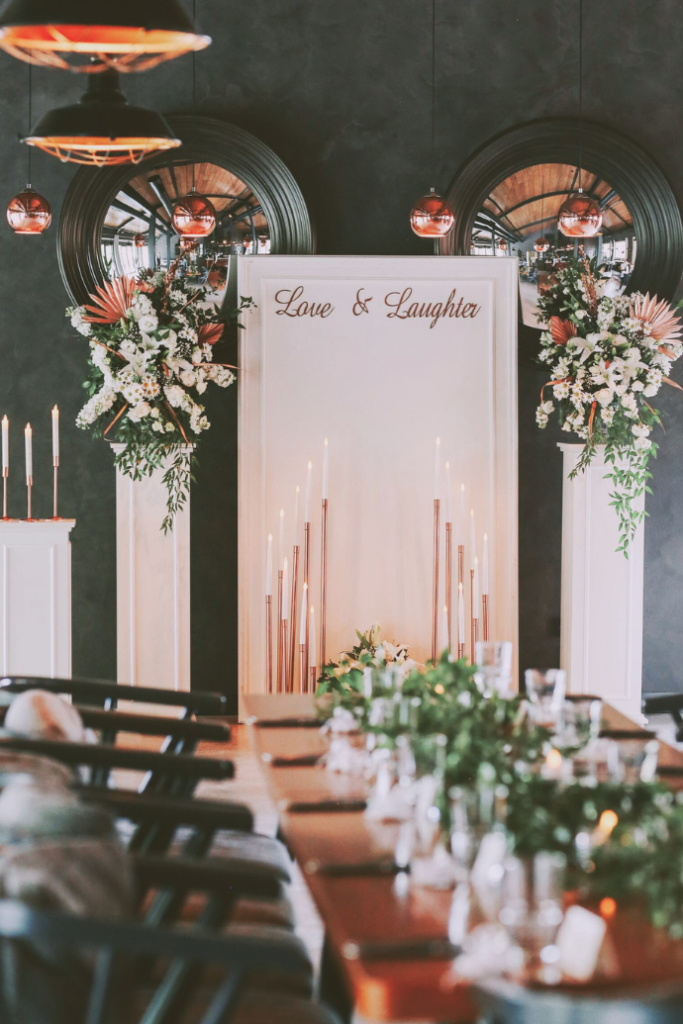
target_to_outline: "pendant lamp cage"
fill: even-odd
[[[199,33],[178,0],[23,0],[11,0],[0,16],[0,48],[18,59],[46,67],[91,74],[113,69],[123,72],[146,71],[163,62],[206,47],[211,43],[210,37]]]

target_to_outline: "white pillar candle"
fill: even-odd
[[[475,555],[474,564],[473,591],[473,608],[472,613],[474,618],[481,618],[479,587],[479,562],[477,557]]]
[[[298,545],[299,523],[299,508],[300,488],[297,484],[295,494],[294,528],[293,546]]]
[[[288,619],[289,606],[288,593],[288,560],[285,556],[283,565],[282,586],[282,617],[284,621]]]
[[[59,438],[59,410],[56,404],[51,411],[52,425],[52,450],[53,458],[58,458],[60,453]]]
[[[25,451],[26,471],[27,483],[28,483],[33,474],[32,457],[32,429],[30,424],[27,424],[25,428]]]
[[[448,607],[445,603],[442,612],[442,637],[440,647],[442,651],[450,648],[449,640]]]
[[[324,445],[323,467],[322,478],[322,499],[326,501],[329,497],[329,443],[328,438],[325,438]]]
[[[311,523],[311,494],[312,472],[312,462],[309,460],[307,468],[307,477],[305,501],[304,523]]]
[[[8,417],[5,415],[2,420],[2,470],[8,470],[9,464],[9,424]]]
[[[302,598],[300,622],[300,635],[299,642],[301,646],[305,646],[306,642],[306,631],[308,612],[308,584],[304,582]]]
[[[284,536],[284,519],[285,513],[282,507],[279,514],[279,539],[278,562],[278,571],[282,570],[284,557],[285,557]]]
[[[470,510],[470,567],[474,569],[474,564],[476,556],[476,544],[475,521],[474,510],[472,507]]]
[[[266,596],[272,596],[272,540],[273,542],[272,534],[269,534],[267,544],[266,582],[266,588],[265,590]]]
[[[489,593],[489,563],[488,540],[487,533],[484,533],[483,540],[482,573],[482,593],[488,595]]]
[[[458,641],[460,645],[464,645],[466,641],[465,634],[465,610],[463,588],[463,584],[459,582],[458,589]]]
[[[459,510],[458,535],[458,544],[464,546],[466,538],[466,518],[465,511],[466,507],[465,500],[465,484],[461,483],[460,489]]]
[[[452,518],[451,483],[450,464],[448,460],[445,465],[446,472],[445,489],[445,522],[452,524],[453,519]]]
[[[435,446],[434,481],[434,499],[438,500],[440,496],[440,437],[436,437]]]
[[[309,615],[309,668],[317,668],[316,632],[314,607],[311,605]]]

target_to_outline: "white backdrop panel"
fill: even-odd
[[[308,459],[314,463],[311,601],[319,612],[320,511],[323,440],[329,438],[330,457],[328,615],[328,659],[353,643],[356,629],[380,622],[385,638],[409,643],[415,658],[426,659],[430,645],[434,454],[435,437],[440,436],[443,462],[451,461],[455,510],[461,481],[467,485],[467,509],[475,508],[479,559],[484,530],[491,545],[492,637],[517,640],[517,428],[516,395],[517,261],[511,258],[427,257],[307,257],[267,256],[239,260],[239,295],[252,296],[258,305],[241,333],[239,527],[241,689],[261,693],[265,683],[265,563],[267,534],[272,531],[277,561],[278,512],[284,506],[288,523],[286,549],[291,558],[295,485],[301,486],[301,517]],[[469,522],[462,542],[469,546]],[[442,578],[440,605],[446,601]]]

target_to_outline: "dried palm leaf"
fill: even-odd
[[[553,315],[550,319],[550,330],[554,343],[560,345],[565,345],[573,337],[577,336],[577,327],[572,321],[563,319],[559,316]]]
[[[656,296],[651,297],[648,292],[645,296],[636,296],[629,304],[629,310],[630,316],[650,325],[650,336],[661,343],[679,343],[683,330],[683,326],[667,300],[658,300]]]
[[[224,331],[225,324],[220,323],[214,324],[204,324],[199,328],[198,339],[200,345],[205,344],[214,345],[221,337]]]
[[[85,309],[93,315],[82,318],[87,322],[97,324],[113,324],[126,316],[132,305],[134,293],[138,286],[132,278],[122,277],[97,287],[97,295],[89,295],[95,305],[85,305]]]

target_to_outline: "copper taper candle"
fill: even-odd
[[[438,607],[439,585],[439,551],[440,529],[440,499],[434,498],[434,526],[433,549],[433,592],[431,659],[435,663],[438,655]]]

